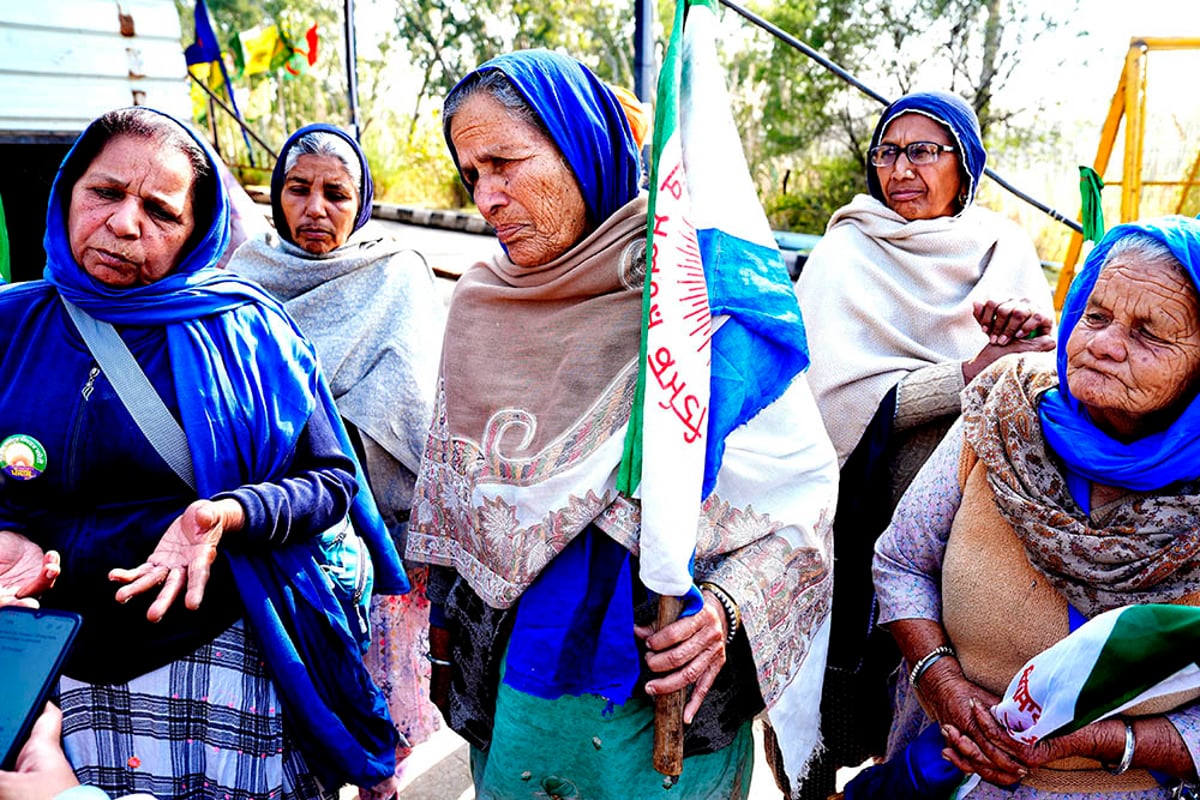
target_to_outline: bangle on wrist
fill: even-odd
[[[708,582],[702,582],[697,586],[702,590],[708,590],[716,598],[723,608],[726,616],[727,625],[726,644],[732,641],[741,626],[740,611],[735,600],[718,585]]]
[[[434,656],[432,652],[426,650],[425,657],[429,662],[435,666],[446,667],[452,666],[452,661]]]
[[[1133,761],[1136,745],[1136,741],[1132,724],[1127,720],[1123,722],[1125,726],[1124,737],[1124,748],[1119,763],[1114,767],[1105,767],[1112,775],[1123,775],[1131,766]]]
[[[917,661],[910,671],[908,678],[910,686],[916,688],[920,679],[932,664],[943,657],[956,657],[956,652],[952,646],[948,645],[942,645],[935,648]]]

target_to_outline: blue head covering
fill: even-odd
[[[164,328],[181,416],[192,457],[199,496],[207,497],[247,484],[282,478],[290,464],[295,443],[321,398],[327,410],[335,406],[317,367],[315,351],[280,305],[253,282],[214,268],[229,242],[229,201],[216,171],[216,160],[205,142],[169,116],[142,107],[138,113],[154,114],[179,127],[203,149],[215,179],[206,183],[213,195],[194,198],[196,229],[176,270],[147,286],[114,289],[95,280],[72,258],[67,225],[72,186],[109,139],[98,121],[91,124],[64,159],[51,191],[44,244],[47,255],[44,277],[60,294],[96,318],[113,324]],[[221,551],[229,561],[252,628],[266,656],[310,767],[324,780],[372,785],[392,774],[395,738],[382,695],[373,687],[359,656],[356,624],[346,617],[306,543],[271,549],[266,557],[230,549]],[[368,490],[360,486],[350,515],[369,544],[381,592],[408,590],[402,566]],[[331,421],[348,454],[354,452],[335,413]]]
[[[1165,245],[1182,265],[1195,287],[1200,288],[1200,221],[1182,216],[1170,216],[1155,220],[1122,224],[1111,229],[1093,249],[1071,286],[1063,307],[1057,350],[1058,387],[1045,392],[1039,404],[1039,414],[1046,441],[1074,473],[1091,481],[1143,491],[1159,489],[1172,483],[1200,479],[1200,399],[1193,397],[1181,415],[1167,428],[1127,444],[1112,438],[1095,425],[1078,400],[1071,394],[1067,374],[1067,341],[1081,317],[1109,252],[1118,240],[1132,234],[1144,234]]]
[[[526,50],[499,56],[485,63],[462,79],[451,92],[451,96],[486,72],[496,70],[505,75],[533,110],[566,160],[577,179],[593,225],[598,225],[637,196],[640,168],[638,152],[625,112],[613,91],[586,67],[575,59],[545,50]],[[443,127],[448,147],[457,167],[458,161],[447,118]]]
[[[973,109],[959,96],[947,92],[935,91],[906,94],[884,109],[870,142],[871,147],[877,146],[892,121],[905,113],[918,113],[936,121],[948,129],[956,144],[958,157],[966,178],[966,199],[962,206],[965,210],[974,200],[980,179],[985,168],[987,155],[983,145],[978,119]],[[875,168],[869,167],[867,171],[868,188],[871,195],[881,202],[887,203]]]
[[[373,182],[365,153],[351,135],[337,127],[323,123],[308,125],[297,130],[287,140],[280,151],[272,173],[270,188],[270,195],[274,224],[279,235],[285,240],[294,244],[290,228],[282,209],[281,196],[286,176],[285,168],[288,153],[300,138],[309,133],[322,132],[338,136],[351,146],[357,157],[360,165],[361,178],[359,188],[359,207],[353,230],[357,231],[371,218],[373,197]]]

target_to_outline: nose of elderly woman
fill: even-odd
[[[137,206],[138,201],[134,197],[126,196],[113,208],[105,223],[108,229],[116,236],[120,238],[137,238],[140,234],[139,212]]]
[[[1126,331],[1118,325],[1109,324],[1093,334],[1085,342],[1085,347],[1091,355],[1098,359],[1120,362],[1125,361],[1128,356],[1128,350],[1126,338]]]
[[[486,216],[498,210],[508,203],[507,187],[509,182],[500,175],[481,175],[477,178],[474,188],[474,201],[482,214]]]

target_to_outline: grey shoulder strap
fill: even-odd
[[[77,306],[63,298],[63,302],[71,318],[101,369],[138,426],[162,458],[191,489],[196,490],[193,464],[185,433],[172,415],[124,342],[111,324],[95,319]]]

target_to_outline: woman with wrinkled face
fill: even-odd
[[[394,237],[368,233],[363,227],[372,218],[373,182],[366,156],[352,137],[332,125],[316,124],[300,128],[283,144],[272,178],[271,197],[275,231],[244,243],[229,260],[228,269],[256,281],[281,302],[315,346],[339,412],[362,463],[376,504],[394,541],[403,549],[416,475],[431,420],[444,313],[431,270],[422,255]],[[376,595],[371,606],[372,641],[366,657],[373,677],[388,698],[390,713],[404,740],[398,753],[398,775],[412,746],[426,739],[438,726],[439,714],[428,698],[427,617],[423,569],[407,570],[414,589],[403,596]]]
[[[1022,746],[988,712],[1027,660],[1064,637],[1083,621],[1118,606],[1146,603],[1200,603],[1200,531],[1197,527],[1200,430],[1200,222],[1181,216],[1114,227],[1093,250],[1065,302],[1056,364],[1046,355],[1005,359],[991,366],[965,391],[963,416],[918,474],[877,547],[875,578],[881,621],[895,637],[907,665],[890,746],[896,754],[924,727],[934,726],[925,736],[942,734],[949,763],[984,780],[971,796],[1005,798],[1108,797],[1143,800],[1172,797],[1178,783],[1196,781],[1195,753],[1200,752],[1200,711],[1193,696],[1176,697],[1159,708],[1139,707],[1033,746]]]
[[[330,611],[340,604],[313,545],[339,531],[350,548],[371,547],[375,586],[399,592],[407,585],[395,548],[359,483],[353,451],[318,370],[315,352],[280,305],[256,285],[215,268],[229,241],[229,204],[210,149],[181,123],[147,108],[108,112],[90,125],[66,157],[52,190],[47,219],[45,280],[7,287],[0,297],[0,453],[30,452],[32,464],[8,465],[0,483],[0,597],[79,613],[85,621],[56,693],[63,712],[63,747],[79,779],[115,794],[146,792],[165,797],[335,798],[343,781],[370,787],[392,781],[396,735],[362,662],[358,626]],[[150,424],[130,410],[154,395],[185,440],[178,451],[153,443]],[[115,368],[83,334],[89,322],[109,325],[129,358]],[[324,660],[321,673],[310,676],[293,667],[319,640]],[[147,383],[134,397],[115,387],[140,372]],[[30,783],[28,796],[54,788]],[[345,720],[339,733],[329,720]]]
[[[574,796],[594,799],[746,797],[753,760],[752,717],[767,704],[800,720],[816,713],[811,701],[831,580],[823,523],[833,496],[833,458],[802,376],[747,424],[731,433],[714,492],[699,519],[678,521],[687,531],[701,530],[687,615],[657,631],[652,627],[657,602],[638,575],[639,499],[617,494],[617,478],[638,372],[648,199],[638,191],[639,154],[623,110],[613,92],[576,60],[545,51],[523,51],[494,58],[463,79],[445,100],[444,131],[463,182],[498,238],[503,251],[463,273],[450,304],[434,423],[418,481],[406,555],[431,564],[433,693],[449,724],[471,742],[473,775],[478,797]],[[679,784],[668,790],[652,764],[654,696],[687,688],[684,770]],[[788,755],[798,773],[816,741],[799,735]]]

